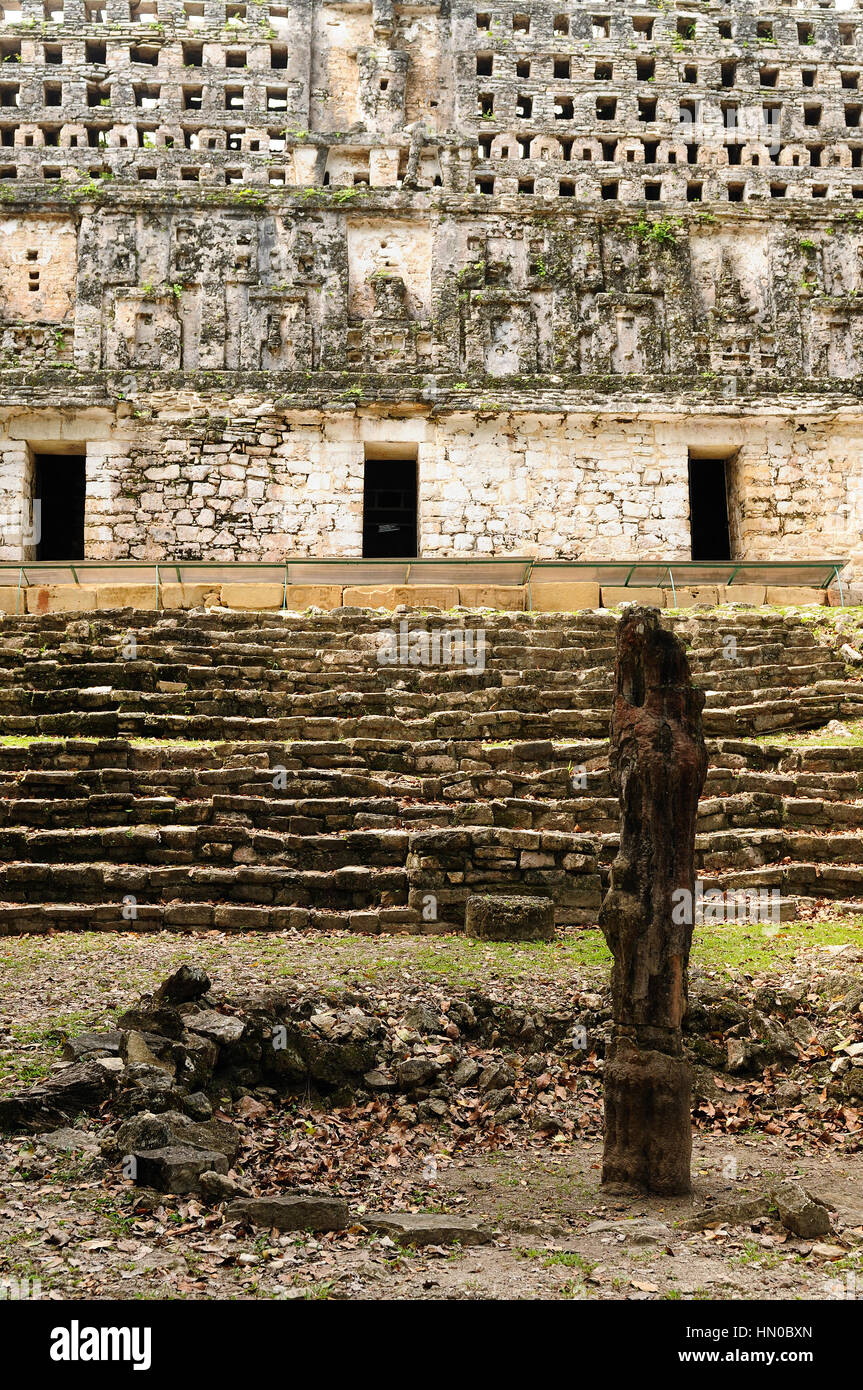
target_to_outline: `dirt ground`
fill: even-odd
[[[833,996],[861,977],[858,924],[788,924],[779,938],[715,942],[695,954],[694,979],[719,981],[734,994],[803,979],[822,1042],[791,1069],[734,1083],[716,1076],[729,1095],[696,1116],[692,1196],[673,1200],[609,1196],[599,1186],[601,1090],[594,1075],[560,1073],[554,1085],[566,1123],[557,1133],[470,1121],[459,1131],[405,1126],[390,1112],[378,1118],[321,1104],[319,1098],[253,1094],[221,1111],[248,1131],[244,1173],[256,1189],[280,1190],[299,1177],[348,1196],[353,1224],[345,1231],[319,1237],[246,1228],[197,1197],[159,1196],[129,1183],[98,1154],[99,1123],[82,1118],[74,1151],[56,1150],[34,1136],[7,1136],[0,1146],[0,1280],[39,1281],[42,1298],[332,1299],[846,1299],[863,1296],[863,1146],[856,1109],[826,1106],[821,1082],[832,1051],[853,1034]],[[0,1035],[4,1066],[0,1094],[34,1081],[55,1064],[61,1039],[110,1024],[115,1016],[183,960],[203,963],[226,995],[279,976],[332,988],[382,991],[390,1001],[457,995],[468,979],[514,999],[548,1001],[604,988],[608,965],[598,933],[579,933],[554,947],[469,950],[462,939],[282,937],[64,936],[0,941]],[[404,1248],[363,1228],[364,1213],[389,1209],[468,1216],[485,1223],[490,1243]],[[723,1211],[794,1176],[831,1209],[832,1234],[805,1241],[783,1228],[775,1211],[752,1219],[722,1220]],[[803,1083],[803,1102],[789,1116],[762,1094],[792,1075]],[[698,1232],[681,1225],[712,1204],[719,1218]],[[807,1065],[816,1099],[807,1107]]]

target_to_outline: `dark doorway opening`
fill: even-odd
[[[398,557],[411,557],[417,555],[417,459],[367,459],[365,463],[363,519],[363,556],[369,558]]]
[[[36,546],[36,560],[68,561],[82,560],[84,556],[84,531],[86,468],[85,455],[36,453],[34,457],[34,501],[40,503],[39,522],[40,528]]]
[[[691,557],[693,561],[727,560],[731,558],[731,549],[727,492],[726,459],[689,458],[689,484],[691,539]]]

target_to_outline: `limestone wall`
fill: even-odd
[[[731,545],[737,558],[861,554],[859,427],[863,348],[863,12],[847,4],[750,5],[742,0],[593,6],[315,0],[2,0],[0,33],[0,505],[20,508],[32,489],[34,450],[73,443],[87,452],[86,554],[93,558],[282,558],[284,554],[359,555],[365,445],[410,446],[419,460],[419,542],[422,554],[689,557],[688,455],[710,448],[729,460]],[[0,557],[20,559],[33,551],[0,529]]]
[[[188,399],[152,410],[149,419],[100,411],[22,415],[8,409],[0,441],[0,511],[25,489],[29,440],[49,449],[87,440],[86,550],[88,558],[141,559],[280,560],[286,555],[361,556],[363,467],[366,454],[385,442],[418,461],[420,552],[425,556],[515,554],[543,558],[690,558],[688,463],[690,450],[732,456],[732,527],[738,558],[783,559],[850,555],[863,564],[863,482],[859,465],[863,428],[851,411],[836,418],[809,410],[795,415],[718,414],[598,411],[475,412],[416,408],[409,414],[352,406],[336,414],[282,409],[247,398],[220,401],[221,415],[210,414],[214,403]],[[15,545],[0,550],[0,559],[18,559]]]

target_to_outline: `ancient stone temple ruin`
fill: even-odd
[[[285,556],[780,561],[841,557],[860,564],[863,505],[859,392],[863,347],[863,17],[845,3],[751,5],[725,0],[662,4],[392,0],[3,0],[0,9],[0,561],[280,562]]]

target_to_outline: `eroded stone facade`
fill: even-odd
[[[0,6],[0,513],[14,512],[31,495],[38,452],[87,453],[85,555],[100,559],[271,559],[362,554],[364,460],[389,452],[417,458],[419,553],[688,559],[691,548],[689,460],[725,458],[734,558],[861,557],[860,379],[863,374],[863,201],[863,13],[843,5],[494,5],[159,2],[11,1]],[[5,534],[0,559],[34,558],[35,546]]]

